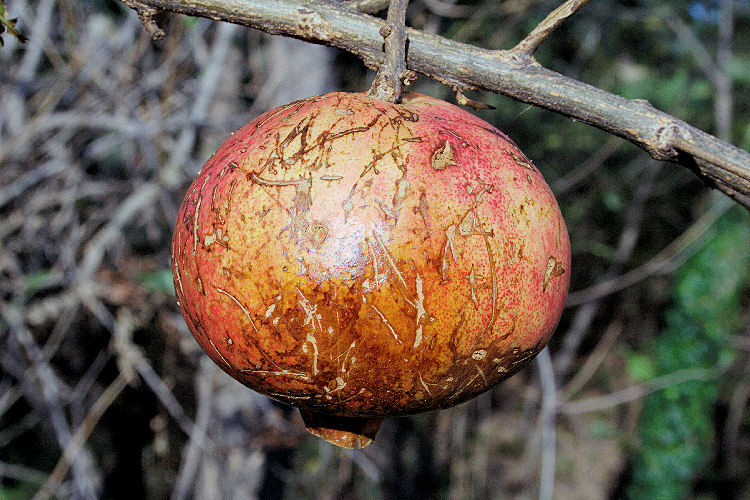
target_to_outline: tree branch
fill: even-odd
[[[395,103],[399,103],[407,72],[405,60],[406,56],[406,36],[405,17],[408,0],[391,0],[387,16],[387,24],[381,28],[380,33],[384,40],[385,60],[378,70],[368,94],[370,96],[381,100]]]
[[[691,169],[706,183],[721,190],[750,209],[750,154],[651,106],[647,101],[626,99],[544,68],[529,55],[516,51],[483,49],[412,29],[407,29],[409,44],[406,67],[449,85],[485,89],[571,117],[628,140],[644,149],[655,159],[673,161]],[[280,0],[273,2],[261,0],[142,0],[142,4],[158,9],[230,22],[258,29],[268,33],[293,37],[337,47],[359,56],[368,67],[375,69],[383,62],[381,27],[382,20],[350,10],[335,3],[316,0]]]

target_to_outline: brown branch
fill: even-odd
[[[721,190],[750,209],[750,154],[653,107],[647,101],[626,99],[544,68],[530,57],[515,51],[490,51],[412,29],[407,29],[409,44],[406,67],[449,85],[485,89],[571,117],[628,140],[644,149],[655,159],[673,161],[691,169],[706,183]],[[258,29],[273,34],[288,36],[337,47],[359,56],[369,68],[377,68],[383,60],[381,28],[382,20],[344,8],[334,3],[317,0],[280,0],[273,2],[262,0],[245,0],[240,3],[227,0],[140,0],[143,4],[158,9],[230,22]],[[683,142],[674,140],[682,137],[694,146],[693,151],[703,151],[700,157],[686,151]],[[719,166],[704,158],[722,158]]]
[[[396,103],[400,101],[400,97],[404,84],[404,80],[407,76],[406,61],[406,36],[405,17],[408,0],[391,0],[387,16],[387,24],[380,29],[380,33],[384,40],[385,60],[378,70],[371,87],[368,92],[369,96],[385,101]]]
[[[527,56],[531,56],[542,42],[568,18],[574,14],[579,8],[586,4],[590,0],[568,0],[552,12],[541,22],[522,40],[511,50],[523,54]]]

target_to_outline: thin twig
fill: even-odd
[[[568,18],[590,0],[568,0],[552,12],[541,22],[522,40],[517,45],[510,50],[512,51],[530,57],[544,40]]]
[[[127,385],[127,381],[125,376],[118,374],[114,381],[107,387],[95,402],[83,421],[76,431],[66,447],[62,456],[42,487],[35,495],[32,500],[46,500],[50,498],[64,478],[73,462],[104,413],[111,405]]]
[[[407,76],[406,59],[406,36],[405,17],[408,0],[391,0],[388,10],[387,19],[387,24],[381,28],[380,33],[384,40],[385,59],[379,68],[371,87],[368,92],[369,96],[385,101],[396,103],[400,101],[401,94],[404,84],[404,80]]]
[[[554,496],[555,468],[556,458],[556,438],[555,417],[557,401],[557,394],[554,370],[549,350],[545,347],[536,358],[539,370],[542,399],[540,421],[542,429],[541,438],[541,446],[542,450],[541,457],[540,485],[539,500],[552,500]]]
[[[652,379],[640,384],[633,385],[613,393],[602,396],[578,399],[561,403],[558,407],[558,412],[568,415],[573,415],[610,409],[619,405],[640,399],[651,393],[690,381],[702,381],[714,379],[720,376],[719,370],[713,369],[689,368],[680,370]]]

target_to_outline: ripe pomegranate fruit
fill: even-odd
[[[570,263],[569,238],[555,198],[539,172],[510,139],[489,124],[454,105],[419,94],[404,94],[401,104],[387,103],[362,94],[333,93],[294,102],[263,114],[233,134],[207,162],[190,187],[180,209],[172,244],[172,266],[178,302],[189,328],[206,353],[228,374],[252,389],[301,409],[308,430],[340,446],[362,447],[371,441],[383,417],[450,407],[475,396],[518,371],[547,344],[560,317],[567,294]]]

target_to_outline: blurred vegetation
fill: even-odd
[[[688,369],[704,369],[708,380],[695,380],[671,387],[648,397],[642,412],[632,482],[628,492],[630,498],[682,499],[689,495],[694,477],[701,472],[711,459],[715,434],[714,411],[721,388],[721,376],[735,356],[731,344],[731,337],[742,324],[741,296],[750,281],[750,252],[737,250],[750,248],[750,219],[745,212],[736,208],[717,221],[703,248],[683,265],[676,274],[673,295],[674,304],[665,312],[665,329],[653,340],[652,353],[644,361],[650,366],[640,372],[644,380]],[[719,483],[722,478],[712,478]]]
[[[56,490],[60,498],[536,498],[540,480],[541,383],[534,364],[479,398],[447,411],[385,421],[375,443],[361,452],[344,452],[305,434],[296,413],[242,388],[206,361],[183,324],[174,302],[169,267],[169,243],[177,205],[193,175],[230,132],[285,98],[301,80],[319,80],[331,90],[364,91],[373,77],[355,57],[335,51],[316,53],[243,28],[229,30],[209,21],[171,15],[158,18],[168,37],[154,45],[130,10],[111,0],[10,0],[1,15],[15,18],[28,43],[5,35],[0,66],[0,500],[31,497],[59,462],[66,438],[84,423],[98,397],[124,372],[134,377],[96,424],[80,456]],[[747,214],[723,204],[684,167],[654,162],[638,148],[583,124],[494,94],[472,91],[470,97],[497,107],[476,113],[508,134],[540,169],[555,192],[567,222],[573,248],[572,297],[551,346],[558,392],[555,498],[747,498],[750,493],[750,373],[750,311]],[[537,51],[537,59],[550,69],[627,97],[640,99],[750,151],[750,4],[744,0],[595,0],[562,25]],[[410,25],[487,48],[510,48],[561,2],[548,0],[410,1]],[[451,90],[421,77],[413,89],[451,101]],[[299,78],[300,60],[314,60],[325,75]],[[730,117],[716,112],[720,96],[731,100]],[[717,70],[731,82],[730,94],[717,86]],[[722,7],[734,7],[728,38]],[[597,294],[593,286],[611,281],[609,293]],[[82,494],[87,480],[95,496]]]

